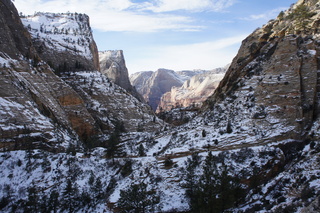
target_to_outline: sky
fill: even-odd
[[[276,18],[280,12],[289,8],[297,0],[176,0],[50,0],[15,0],[14,3],[18,11],[30,16],[36,12],[77,12],[89,15],[94,38],[100,51],[109,50],[123,50],[128,70],[130,74],[140,71],[154,71],[160,68],[171,69],[176,71],[200,69],[207,70],[225,66],[232,61],[244,39],[257,28],[265,24],[271,19]]]

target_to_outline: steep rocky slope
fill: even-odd
[[[49,147],[53,144],[61,145],[61,141],[56,137],[58,135],[63,141],[65,145],[71,142],[78,136],[91,135],[97,133],[94,126],[94,120],[88,112],[81,98],[63,81],[55,75],[50,67],[42,62],[35,49],[32,44],[31,37],[22,24],[17,11],[11,1],[2,1],[1,6],[1,19],[3,23],[4,30],[1,31],[1,83],[1,138],[2,146],[12,149],[13,148],[26,147],[29,142],[40,146]],[[75,120],[74,116],[74,110],[81,112],[84,116]],[[45,145],[38,142],[46,142]]]
[[[184,82],[184,84],[180,87],[174,87],[168,92],[164,94],[161,98],[156,112],[165,111],[169,111],[174,108],[179,108],[184,107],[195,106],[199,107],[208,97],[212,95],[214,91],[217,87],[224,76],[226,70],[223,68],[219,68],[212,71],[209,71],[202,74],[195,75],[188,80]]]
[[[126,66],[124,57],[123,52],[122,50],[109,50],[107,51],[99,52],[99,60],[101,72],[105,75],[113,82],[125,89],[135,97],[141,101],[143,101],[142,97],[131,84],[129,80],[128,70]]]
[[[303,140],[318,117],[319,77],[318,73],[319,67],[318,61],[319,55],[318,35],[319,5],[314,1],[299,1],[299,3],[285,13],[281,13],[277,19],[271,21],[262,28],[257,30],[244,40],[240,49],[220,85],[213,96],[208,100],[206,109],[210,109],[210,114],[215,114],[213,120],[226,120],[236,131],[242,129],[243,126],[248,126],[247,134],[254,135],[262,141],[266,136],[269,140],[272,136],[279,140],[286,138]],[[301,16],[305,16],[298,11],[304,9],[308,16],[300,20]],[[229,111],[229,115],[218,113]],[[218,128],[226,124],[218,123]],[[301,21],[306,22],[301,28]]]

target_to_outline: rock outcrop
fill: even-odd
[[[143,102],[143,98],[142,97],[131,84],[129,79],[128,70],[126,66],[124,57],[123,52],[122,50],[109,50],[107,51],[99,52],[99,56],[100,66],[101,72],[105,75],[113,82],[126,90],[139,100]]]
[[[153,71],[141,71],[143,72],[138,72],[131,74],[129,79],[131,83],[141,95],[143,95],[142,90],[143,92],[143,88],[145,88],[148,81],[148,79],[150,79],[153,74]]]
[[[156,112],[168,111],[174,108],[183,108],[191,106],[200,107],[205,100],[214,93],[215,90],[224,76],[226,69],[222,68],[218,68],[212,71],[208,71],[201,74],[195,75],[188,80],[184,82],[184,84],[180,87],[173,87],[170,92],[165,93],[161,98],[161,99]]]
[[[1,31],[0,38],[1,42],[0,43],[0,48],[1,52],[7,54],[7,56],[13,59],[19,59],[20,54],[25,57],[32,59],[36,57],[36,51],[32,45],[31,38],[27,30],[23,26],[20,18],[16,9],[11,1],[1,1],[0,6],[1,11],[0,12],[1,17],[0,22],[1,22],[0,27],[0,33]],[[2,55],[1,57],[6,57]]]

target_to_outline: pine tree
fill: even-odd
[[[188,186],[186,191],[186,195],[188,199],[191,211],[191,212],[208,213],[215,213],[222,212],[227,209],[231,208],[240,203],[241,199],[244,198],[244,191],[241,187],[240,182],[237,178],[229,176],[227,168],[223,163],[219,169],[216,163],[217,161],[210,151],[205,160],[203,167],[203,172],[198,181],[195,175],[191,161],[189,163],[186,168],[187,172],[186,181]]]
[[[113,156],[117,153],[118,149],[118,146],[120,142],[120,138],[119,133],[118,135],[115,131],[114,133],[112,133],[108,141],[107,142],[106,148],[107,148],[106,155],[108,158],[115,157]]]
[[[192,211],[196,210],[195,207],[197,203],[197,193],[199,181],[198,176],[196,173],[196,170],[200,163],[200,155],[199,157],[198,153],[193,153],[191,158],[188,158],[186,164],[187,162],[186,169],[186,175],[185,180],[187,181],[183,185],[186,189],[186,196],[190,205]]]
[[[24,208],[24,212],[39,212],[39,198],[37,192],[38,189],[32,184],[28,189],[28,199]]]
[[[61,209],[69,212],[75,212],[77,205],[77,196],[78,194],[77,187],[75,187],[73,181],[72,183],[71,179],[67,179],[66,187],[65,188],[62,194],[63,196],[63,201],[61,207]]]
[[[138,154],[141,158],[142,157],[146,155],[145,153],[145,150],[143,144],[140,144],[139,148],[138,149]]]
[[[154,212],[155,208],[155,205],[159,203],[160,202],[160,198],[157,194],[155,190],[151,190],[149,191],[147,190],[147,186],[144,182],[139,184],[133,184],[126,190],[121,190],[120,193],[120,199],[119,199],[117,204],[120,209],[125,213],[137,213]]]
[[[59,204],[59,195],[58,191],[54,189],[55,190],[51,191],[48,202],[48,208],[49,212],[57,213],[58,212]]]
[[[314,13],[309,11],[311,10],[304,4],[299,4],[295,9],[292,14],[289,15],[289,18],[291,18],[296,21],[296,25],[298,29],[305,31],[308,29],[308,25],[310,22],[310,18],[316,14]]]
[[[96,179],[95,183],[92,187],[92,191],[94,194],[94,199],[95,203],[97,203],[104,197],[104,193],[103,192],[101,179],[99,177],[97,178]]]

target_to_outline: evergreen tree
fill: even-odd
[[[151,190],[149,191],[147,190],[147,186],[144,182],[139,184],[132,184],[129,189],[120,191],[120,198],[118,201],[118,207],[122,209],[122,212],[127,213],[137,213],[154,212],[155,208],[155,205],[159,203],[160,202],[160,198],[157,194],[155,190]]]
[[[49,212],[57,213],[58,212],[59,204],[59,194],[57,190],[55,189],[51,191],[48,201],[48,208]]]
[[[312,12],[310,12],[310,9],[304,4],[299,4],[295,9],[292,14],[290,14],[289,18],[291,18],[296,21],[297,28],[304,31],[308,29],[308,25],[310,22],[310,18],[316,14]]]
[[[117,153],[118,149],[118,146],[120,142],[120,137],[118,133],[117,132],[113,132],[115,133],[112,133],[108,141],[107,142],[106,148],[107,148],[106,154],[108,158],[115,157],[113,156]]]
[[[29,213],[35,212],[39,212],[39,207],[40,207],[39,203],[39,199],[37,191],[38,189],[32,184],[27,190],[28,194],[28,198],[24,208],[24,212],[31,212]]]
[[[138,154],[141,158],[142,157],[146,155],[145,153],[145,149],[143,145],[144,144],[140,144],[140,145],[138,149]]]
[[[191,211],[191,212],[204,213],[215,213],[222,212],[227,209],[231,208],[239,204],[242,198],[244,198],[244,191],[241,187],[240,183],[238,179],[229,175],[228,174],[226,166],[223,163],[222,167],[218,168],[216,162],[217,161],[210,151],[205,160],[203,167],[203,172],[198,180],[195,173],[193,162],[189,161],[186,168],[187,172],[186,179],[187,187],[186,192],[186,196],[188,199]]]
[[[62,194],[63,196],[63,201],[61,207],[62,210],[65,211],[71,212],[75,212],[77,207],[77,202],[78,194],[77,187],[75,187],[73,181],[72,183],[71,179],[67,179],[67,182],[64,190]]]
[[[195,208],[192,208],[198,212],[206,212],[210,213],[215,212],[217,196],[217,184],[218,186],[217,177],[217,171],[218,173],[216,162],[214,161],[214,157],[211,152],[209,152],[207,158],[206,156],[205,162],[203,168],[203,173],[200,179],[200,181],[196,190],[195,194],[197,198],[196,202],[193,204]]]
[[[104,196],[104,195],[102,187],[102,183],[100,178],[98,177],[95,182],[91,189],[93,189],[90,191],[92,191],[94,195],[93,199],[94,199],[96,205],[100,200],[102,200]]]
[[[199,153],[193,153],[191,158],[188,158],[187,160],[186,171],[186,175],[185,179],[186,181],[184,185],[183,185],[186,189],[186,195],[190,204],[191,210],[194,210],[194,208],[197,202],[197,197],[196,193],[198,188],[197,188],[199,183],[198,176],[196,173],[196,170],[200,163],[200,156],[197,154]]]
[[[4,184],[2,192],[3,192],[3,196],[0,200],[0,210],[4,208],[10,204],[10,203],[13,199],[12,200],[13,195],[13,191],[10,186],[9,184]]]
[[[202,137],[206,137],[207,133],[205,132],[207,131],[203,129],[202,132]]]

